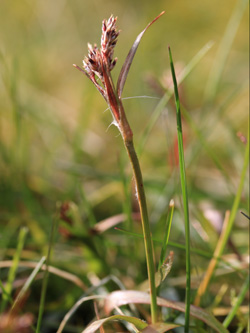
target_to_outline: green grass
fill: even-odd
[[[186,172],[184,154],[183,136],[181,115],[180,102],[178,90],[178,86],[170,47],[169,48],[169,52],[171,72],[173,81],[175,96],[177,127],[178,149],[180,175],[182,194],[182,201],[184,214],[185,228],[185,240],[186,262],[186,290],[185,301],[186,305],[185,312],[185,333],[189,332],[190,313],[191,293],[191,273],[190,250],[190,232],[189,209],[188,194],[186,176]]]
[[[143,38],[132,64],[123,93],[124,108],[133,132],[143,176],[153,243],[155,266],[159,271],[172,250],[173,254],[170,272],[157,288],[158,319],[165,323],[164,329],[179,326],[170,330],[179,333],[190,324],[190,332],[243,332],[248,330],[248,292],[249,287],[247,254],[249,250],[249,220],[239,212],[249,213],[249,162],[248,111],[249,107],[248,76],[248,21],[246,0],[232,1],[176,2],[117,2],[87,1],[34,3],[2,0],[0,7],[0,278],[0,329],[4,316],[20,319],[30,315],[30,332],[55,332],[63,327],[63,333],[82,332],[94,320],[108,332],[141,330],[144,326],[142,319],[150,323],[150,301],[147,297],[148,280],[143,239],[133,178],[121,137],[115,127],[109,127],[112,119],[104,101],[88,80],[72,68],[73,63],[80,63],[87,51],[87,42],[99,42],[101,21],[112,13],[118,16],[117,26],[121,31],[114,55],[118,57],[118,62],[112,73],[115,83],[125,57],[138,33],[161,11],[165,10],[166,14],[150,28]],[[181,113],[182,135],[176,130],[176,110],[167,46],[171,46],[177,80]],[[116,302],[113,292],[121,289],[125,304],[118,312],[105,313],[103,300]],[[180,150],[185,156],[185,165],[182,169],[188,194],[188,206],[183,200],[178,159]],[[207,287],[201,296],[198,311],[193,305],[204,277],[209,277]],[[110,223],[116,220],[117,224],[98,233],[96,226],[101,220]],[[190,236],[185,231],[185,217],[189,208]],[[139,292],[143,305],[126,304],[135,299]],[[227,210],[229,218],[222,234],[221,229]],[[183,147],[178,147],[178,136],[183,138]],[[134,96],[149,96],[153,98],[125,98]],[[174,211],[168,205],[174,199]],[[134,290],[136,294],[127,294],[127,290]],[[189,324],[187,311],[186,306],[190,308]],[[189,293],[185,304],[186,288]],[[187,275],[191,283],[186,285]],[[54,237],[50,238],[52,228]]]

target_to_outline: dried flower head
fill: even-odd
[[[118,34],[119,36],[120,31],[117,31],[116,26],[117,16],[115,19],[112,14],[108,21],[103,19],[102,26],[101,47],[101,51],[103,55],[107,62],[107,65],[110,71],[114,68],[115,64],[116,64],[117,58],[113,59],[114,48],[117,42]]]
[[[88,43],[88,56],[83,59],[83,69],[74,64],[74,66],[83,73],[91,80],[102,95],[108,104],[114,120],[113,123],[118,127],[124,138],[131,139],[132,137],[132,132],[126,118],[122,103],[121,96],[131,64],[142,37],[149,26],[157,20],[164,12],[163,12],[152,21],[146,27],[137,37],[129,52],[120,72],[116,87],[115,86],[112,79],[111,72],[117,62],[117,58],[113,59],[114,49],[115,48],[120,31],[117,30],[116,26],[117,16],[116,18],[112,14],[108,20],[103,20],[102,25],[101,45],[99,50],[96,44],[92,45]],[[97,83],[96,77],[101,81]]]
[[[117,58],[113,59],[114,48],[117,42],[117,38],[119,33],[116,28],[116,22],[117,18],[114,18],[112,14],[108,20],[103,20],[102,27],[101,46],[100,51],[95,43],[93,48],[92,44],[88,44],[88,55],[83,61],[83,67],[89,77],[93,79],[93,75],[96,75],[101,81],[104,85],[103,73],[104,69],[109,72],[113,69],[116,63]]]
[[[88,44],[88,57],[85,57],[84,61],[83,59],[83,66],[86,71],[91,78],[92,75],[96,75],[102,80],[103,77],[102,72],[102,61],[101,54],[99,50],[96,45],[97,44],[94,44],[94,48],[91,44]]]
[[[112,14],[108,20],[103,20],[102,25],[101,47],[99,49],[96,44],[92,45],[88,43],[88,56],[84,58],[83,63],[83,70],[74,64],[74,66],[78,69],[82,71],[94,84],[108,103],[110,106],[110,96],[113,95],[109,89],[113,86],[112,79],[110,73],[114,67],[117,61],[117,58],[113,59],[114,49],[117,42],[119,31],[117,31],[116,24],[117,18],[114,18]],[[96,77],[100,80],[101,84],[96,81]],[[112,100],[114,101],[114,96],[112,96]]]

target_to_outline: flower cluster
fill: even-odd
[[[121,110],[121,101],[118,101],[117,95],[115,89],[110,72],[114,67],[118,58],[113,59],[114,49],[118,39],[119,33],[116,28],[116,24],[117,18],[114,18],[112,14],[108,20],[103,20],[102,25],[101,45],[100,50],[95,43],[93,47],[92,45],[88,43],[88,56],[84,58],[83,63],[83,70],[76,65],[74,65],[77,69],[81,71],[91,80],[102,95],[108,104],[114,119],[114,123],[120,128],[119,124],[123,110]],[[96,78],[99,78],[100,82],[97,82]]]
[[[116,25],[117,18],[112,15],[108,20],[103,20],[102,25],[101,45],[99,49],[96,44],[92,45],[88,43],[88,56],[83,59],[83,69],[74,64],[73,66],[86,75],[92,82],[106,101],[113,117],[113,124],[117,126],[121,133],[125,141],[131,141],[133,137],[133,134],[126,117],[122,102],[122,93],[128,74],[131,65],[137,49],[144,33],[164,12],[162,12],[152,21],[145,28],[137,37],[128,54],[119,74],[116,86],[114,84],[112,79],[111,72],[117,62],[117,58],[113,59],[114,49],[115,48],[120,31],[117,30]]]
[[[103,79],[103,75],[102,68],[103,67],[102,62],[102,58],[100,50],[97,47],[95,43],[94,47],[90,44],[88,44],[88,55],[83,61],[83,67],[90,78],[91,77],[94,75],[98,76],[102,82]]]
[[[108,73],[113,69],[116,63],[117,58],[113,59],[114,48],[117,42],[117,38],[119,33],[116,28],[116,22],[117,18],[114,18],[112,14],[108,20],[103,20],[102,25],[101,48],[99,49],[95,43],[93,47],[91,44],[88,44],[88,55],[83,61],[83,67],[87,75],[96,85],[95,76],[99,78],[105,87],[104,74],[104,70]]]
[[[101,51],[103,55],[107,61],[107,65],[110,72],[114,67],[116,63],[117,59],[116,57],[113,61],[113,58],[114,48],[117,42],[117,39],[120,32],[116,30],[116,24],[117,16],[115,19],[112,14],[108,21],[104,20],[103,19],[102,26],[101,47]]]

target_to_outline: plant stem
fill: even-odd
[[[247,275],[246,279],[242,287],[239,295],[234,305],[233,305],[231,310],[223,322],[223,326],[227,328],[230,324],[237,312],[247,293],[249,289],[250,280],[249,279],[249,275]]]
[[[49,275],[49,267],[51,258],[51,254],[52,250],[54,237],[56,229],[56,221],[57,220],[53,219],[49,238],[48,251],[46,259],[46,267],[42,283],[41,295],[40,300],[38,317],[37,322],[36,331],[34,332],[39,333],[40,333],[41,326],[42,322],[43,312],[44,314],[45,301],[48,283]]]
[[[186,257],[186,294],[185,325],[185,333],[189,332],[190,311],[191,277],[190,249],[190,231],[189,214],[188,197],[186,177],[185,167],[184,152],[182,130],[182,125],[181,116],[180,103],[177,83],[173,61],[170,46],[169,49],[169,53],[171,70],[174,87],[176,108],[177,128],[178,147],[179,157],[180,176],[181,182],[182,194],[184,214],[185,224],[185,235]]]
[[[144,243],[145,247],[148,276],[150,289],[151,303],[151,309],[152,323],[157,322],[157,302],[156,298],[155,275],[154,258],[153,251],[152,238],[150,230],[147,208],[146,200],[143,181],[141,170],[139,162],[134,146],[132,138],[128,140],[124,139],[125,146],[130,159],[131,164],[133,169],[134,178],[136,183],[136,187],[141,217],[142,222],[142,226],[144,238]]]
[[[217,242],[213,257],[210,262],[207,269],[203,279],[197,291],[196,297],[194,301],[194,306],[199,306],[200,304],[201,298],[204,293],[208,290],[208,286],[210,281],[218,262],[218,255],[221,251],[221,247],[224,241],[224,238],[226,234],[226,232],[228,228],[230,213],[230,211],[227,211],[225,217],[223,224],[223,225],[220,236]]]
[[[13,258],[12,264],[9,271],[8,276],[7,282],[4,288],[4,291],[1,304],[0,310],[1,314],[5,309],[8,303],[8,302],[12,302],[11,296],[12,288],[13,290],[13,285],[17,272],[18,266],[23,248],[24,246],[26,237],[28,230],[26,227],[22,227],[19,233],[18,237],[17,248],[15,252],[15,254]]]

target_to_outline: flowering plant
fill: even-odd
[[[111,72],[117,62],[117,58],[113,59],[114,49],[116,45],[119,32],[116,27],[117,18],[112,15],[108,20],[104,20],[102,24],[101,46],[99,50],[97,45],[88,44],[88,55],[83,61],[83,69],[76,65],[73,66],[84,73],[93,83],[106,101],[111,111],[113,118],[113,122],[118,128],[122,136],[133,170],[142,224],[146,256],[151,299],[151,307],[152,321],[154,324],[157,320],[157,308],[155,278],[155,269],[153,248],[148,216],[146,200],[141,170],[138,158],[134,148],[133,139],[133,133],[127,120],[123,106],[121,96],[131,64],[142,37],[146,30],[165,12],[162,12],[151,22],[147,26],[137,37],[129,52],[120,72],[116,87],[113,82]]]
[[[117,16],[116,18],[112,14],[108,20],[103,20],[102,25],[101,45],[99,50],[96,44],[92,45],[88,43],[88,56],[83,61],[83,69],[74,64],[73,66],[85,74],[90,79],[106,101],[111,111],[113,118],[113,124],[117,126],[122,135],[125,142],[132,140],[133,134],[126,117],[126,115],[123,107],[121,95],[126,81],[129,70],[138,47],[142,37],[147,29],[161,16],[165,13],[161,12],[152,22],[150,22],[146,27],[137,37],[126,58],[119,75],[116,87],[115,86],[111,74],[112,70],[116,64],[118,58],[113,58],[114,51],[120,31],[117,30],[116,26]]]

